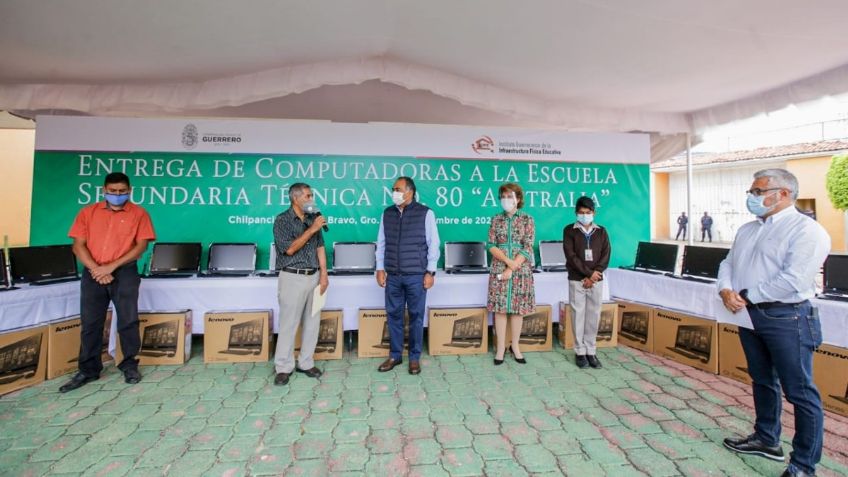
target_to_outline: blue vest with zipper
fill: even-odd
[[[428,247],[426,237],[426,215],[430,209],[414,201],[405,207],[402,215],[395,205],[386,208],[383,214],[383,224],[385,239],[385,245],[384,266],[387,273],[396,274],[424,274],[427,270],[427,263]]]

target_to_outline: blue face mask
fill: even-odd
[[[747,197],[746,205],[748,210],[757,217],[761,217],[765,215],[773,209],[776,205],[769,206],[765,206],[764,203],[765,199],[772,194],[761,196],[757,196],[749,193]]]
[[[590,225],[593,221],[594,215],[592,214],[577,214],[577,219],[582,225],[586,226]]]
[[[106,193],[104,195],[106,200],[110,205],[117,206],[122,206],[129,200],[130,194],[127,193],[123,194],[114,194]]]

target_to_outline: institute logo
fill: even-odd
[[[198,143],[199,135],[197,127],[193,124],[187,124],[184,128],[182,132],[182,144],[184,148],[190,150],[195,148]]]
[[[494,141],[488,136],[482,136],[471,144],[471,147],[474,152],[478,154],[488,153],[490,154],[495,152],[494,145]]]

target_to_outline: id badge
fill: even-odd
[[[586,249],[584,255],[584,260],[587,261],[593,261],[593,253],[592,249]]]

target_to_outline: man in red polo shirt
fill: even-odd
[[[98,379],[103,368],[101,356],[103,330],[110,301],[114,304],[116,310],[117,328],[124,359],[117,367],[123,372],[126,383],[135,384],[141,380],[136,356],[140,347],[138,320],[138,299],[140,280],[136,261],[147,248],[148,242],[156,238],[149,215],[143,208],[129,201],[131,189],[129,178],[123,173],[114,172],[106,176],[104,186],[104,201],[87,206],[79,212],[69,232],[69,237],[73,238],[73,251],[85,268],[81,281],[81,342],[78,373],[60,388],[60,392],[68,392]]]

